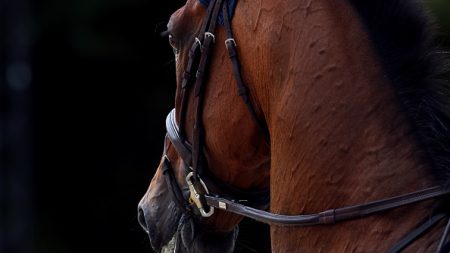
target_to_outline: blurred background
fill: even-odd
[[[173,105],[175,85],[173,55],[166,41],[158,35],[173,12],[184,4],[184,0],[160,1],[134,0],[0,0],[0,253],[25,253],[117,252],[150,252],[149,241],[137,224],[136,205],[147,188],[162,153],[165,117]],[[450,0],[428,0],[429,5],[438,25],[438,44],[450,49]],[[261,238],[256,244],[249,231],[264,231],[257,236],[266,236],[266,228],[247,221],[243,226],[238,252],[264,252]]]

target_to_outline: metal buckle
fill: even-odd
[[[237,47],[236,40],[235,42],[234,38],[229,38],[225,40],[225,46],[228,47],[228,43],[231,42],[233,43],[235,47]]]
[[[215,35],[213,33],[209,32],[205,32],[204,36],[206,37],[204,38],[211,37],[213,39],[213,43],[215,43]]]
[[[202,44],[199,38],[197,37],[195,37],[195,39],[194,43],[197,43],[201,48]]]
[[[201,198],[201,196],[197,191],[192,181],[192,177],[194,176],[194,172],[190,172],[186,177],[186,181],[188,185],[190,193],[189,201],[193,203],[197,207],[200,212],[202,216],[206,218],[212,216],[214,212],[214,208],[210,206],[208,212],[206,212],[200,198]],[[206,186],[204,182],[199,178],[199,181],[206,193],[209,194],[209,191]]]

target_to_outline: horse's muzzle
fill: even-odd
[[[151,221],[150,216],[144,205],[139,204],[138,207],[138,221],[143,230],[146,232],[149,237],[151,246],[156,252],[160,252],[162,247],[162,239],[158,232],[156,234],[156,229]]]

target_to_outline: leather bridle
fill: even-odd
[[[206,75],[209,66],[210,52],[215,41],[214,33],[221,8],[227,36],[225,43],[231,61],[238,92],[242,98],[250,114],[267,142],[270,143],[269,132],[265,123],[258,116],[251,102],[248,89],[244,83],[241,73],[238,56],[236,48],[237,44],[233,37],[228,11],[227,0],[211,0],[208,7],[206,17],[200,30],[201,38],[196,37],[190,49],[188,63],[182,80],[180,96],[181,102],[178,127],[174,108],[166,118],[166,126],[167,132],[164,151],[163,164],[163,173],[173,198],[183,212],[192,213],[196,210],[205,218],[210,217],[214,212],[215,208],[247,217],[267,224],[279,226],[308,226],[333,224],[343,221],[360,218],[407,205],[444,196],[450,194],[448,187],[438,186],[394,197],[352,206],[324,211],[316,214],[302,215],[284,215],[276,214],[265,211],[269,205],[269,190],[244,191],[223,183],[212,175],[206,168],[206,160],[203,153],[204,147],[204,131],[202,123],[202,114]],[[448,216],[445,212],[438,212],[406,236],[392,248],[390,252],[399,252]],[[176,178],[171,162],[167,154],[168,144],[172,144],[179,156],[185,164],[187,186],[189,191],[188,198]],[[194,97],[194,123],[192,135],[192,143],[187,140],[185,132],[187,105],[189,93]],[[450,228],[450,220],[442,236],[437,253],[441,251],[447,246],[447,238]]]

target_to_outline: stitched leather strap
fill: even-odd
[[[205,196],[208,205],[244,216],[265,223],[272,225],[285,226],[310,226],[317,225],[332,224],[343,221],[360,218],[384,211],[411,204],[446,195],[450,193],[449,189],[438,186],[415,192],[382,200],[371,202],[364,204],[341,208],[328,210],[320,213],[307,215],[287,215],[275,214],[256,209],[225,199],[212,196]]]
[[[233,36],[231,26],[228,15],[228,5],[224,3],[222,13],[224,13],[224,24],[227,35],[227,38],[225,42],[226,49],[227,49],[232,66],[233,71],[236,82],[237,88],[238,93],[241,97],[247,108],[253,120],[256,124],[263,135],[266,143],[270,143],[270,135],[267,127],[264,121],[259,118],[251,101],[248,88],[245,83],[242,77],[238,54],[236,46],[238,46]]]
[[[203,158],[204,135],[202,113],[203,115],[203,104],[204,96],[203,96],[206,77],[207,70],[209,66],[209,62],[211,55],[210,51],[212,43],[214,43],[215,39],[213,34],[215,30],[219,13],[223,2],[223,0],[217,0],[210,3],[214,5],[211,17],[209,21],[209,27],[204,36],[198,68],[196,75],[196,80],[194,88],[194,113],[195,111],[194,119],[192,147],[192,167],[194,171],[194,177],[197,181],[203,171],[204,163]]]
[[[202,25],[200,31],[200,38],[196,37],[190,49],[188,62],[184,73],[180,92],[181,102],[179,115],[180,129],[180,136],[183,141],[185,138],[184,127],[186,120],[186,116],[188,97],[188,91],[190,87],[195,80],[195,72],[198,67],[199,56],[201,52],[201,46],[204,38],[203,34],[204,35],[207,31],[208,26],[211,21],[213,13],[214,4],[210,4],[207,10],[207,14],[205,20]]]

